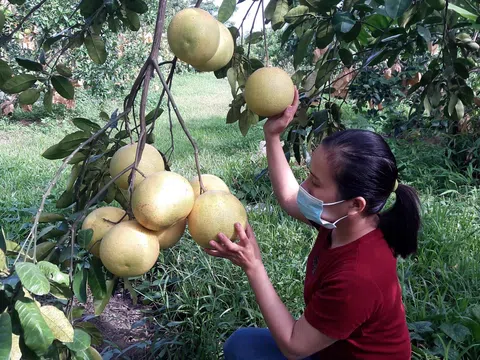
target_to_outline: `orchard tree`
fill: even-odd
[[[16,97],[17,103],[29,105],[41,102],[47,111],[51,111],[53,90],[66,99],[75,98],[75,88],[72,83],[76,70],[66,65],[64,59],[80,51],[86,52],[91,60],[91,69],[102,66],[110,56],[104,39],[111,34],[133,34],[143,28],[144,15],[155,5],[155,27],[150,50],[123,101],[123,107],[110,114],[101,111],[97,119],[75,118],[71,121],[78,129],[41,153],[44,158],[63,161],[42,198],[28,236],[18,244],[0,237],[0,355],[11,354],[12,358],[58,358],[58,354],[84,359],[95,358],[91,346],[91,328],[72,327],[75,314],[73,299],[85,304],[88,287],[94,298],[95,314],[100,315],[117,285],[121,282],[128,290],[133,287],[127,278],[120,278],[111,273],[85,250],[92,239],[93,232],[80,226],[86,215],[96,206],[118,203],[132,220],[132,196],[136,177],[144,176],[138,168],[146,145],[154,143],[153,131],[160,116],[168,116],[171,124],[173,113],[192,144],[201,192],[204,188],[200,169],[199,150],[184,121],[170,89],[176,67],[181,63],[175,56],[164,60],[165,40],[167,0],[148,5],[144,0],[81,0],[57,10],[58,22],[45,28],[36,39],[40,49],[29,58],[7,57],[0,61],[0,90]],[[244,137],[250,127],[263,120],[246,106],[244,95],[246,80],[258,69],[270,65],[272,52],[289,51],[293,56],[292,80],[299,89],[301,102],[293,123],[285,132],[285,154],[293,153],[298,162],[304,161],[313,145],[327,135],[342,128],[342,108],[357,77],[365,76],[366,71],[378,72],[397,63],[427,54],[420,80],[408,89],[406,95],[413,105],[409,117],[440,117],[448,120],[451,129],[456,129],[467,108],[473,107],[479,85],[471,80],[476,78],[479,45],[477,39],[480,23],[480,5],[470,0],[380,0],[376,1],[302,0],[272,0],[268,2],[247,0],[250,4],[248,10],[263,27],[260,32],[228,25],[235,43],[234,54],[226,66],[215,71],[216,78],[227,78],[231,87],[232,99],[226,118],[228,124],[237,123]],[[15,36],[32,16],[37,16],[50,2],[43,0],[31,4],[23,0],[10,0],[10,5],[0,11],[1,46],[4,54],[14,50]],[[130,143],[137,143],[135,160],[116,176],[110,176],[109,165],[116,150]],[[44,213],[45,204],[59,178],[68,167],[71,171],[67,186],[56,200],[57,213]],[[235,0],[224,0],[215,16],[222,23],[228,24],[237,4]],[[146,110],[149,91],[153,82],[159,82],[162,88],[156,108]],[[170,148],[160,153],[168,172],[174,147],[173,133],[161,134],[171,140]],[[46,295],[67,302],[63,310],[37,302]],[[117,179],[128,172],[128,190],[118,188]],[[14,11],[20,11],[26,14],[18,22]],[[350,80],[341,89],[337,86],[346,78]],[[367,102],[369,94],[356,97]],[[188,5],[178,1],[178,10]],[[199,0],[194,7],[203,7]]]

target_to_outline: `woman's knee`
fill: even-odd
[[[233,356],[236,354],[242,353],[246,346],[251,346],[254,328],[239,328],[231,334],[224,344],[224,352],[226,359],[234,358]]]

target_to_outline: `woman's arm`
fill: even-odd
[[[275,195],[281,207],[291,216],[309,224],[311,223],[301,214],[296,201],[299,185],[284,154],[280,139],[280,135],[292,120],[298,107],[299,102],[297,89],[295,87],[295,94],[293,104],[288,107],[282,114],[268,119],[264,126],[264,131],[266,143],[266,147],[269,175]]]
[[[332,344],[335,340],[326,336],[309,324],[303,315],[299,320],[295,320],[277,294],[265,270],[261,257],[259,247],[250,225],[244,230],[240,224],[234,225],[239,238],[239,243],[234,243],[222,233],[218,235],[219,242],[213,241],[209,242],[212,249],[204,249],[207,253],[213,256],[226,258],[243,269],[255,294],[257,302],[272,335],[283,354],[290,359],[300,359],[313,354]]]

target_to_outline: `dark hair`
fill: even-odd
[[[394,188],[398,175],[396,160],[389,146],[381,136],[373,132],[365,130],[350,129],[334,133],[323,140],[321,146],[326,150],[328,162],[332,166],[341,199],[350,199],[360,196],[366,200],[366,215],[378,214],[380,219],[379,227],[382,231],[387,242],[392,249],[395,257],[399,255],[404,258],[417,251],[417,238],[420,225],[420,202],[415,190],[410,186],[399,184],[396,192],[396,199],[393,207],[380,214]]]

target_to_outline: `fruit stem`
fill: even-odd
[[[195,141],[192,137],[188,130],[182,117],[178,109],[172,94],[166,82],[159,66],[157,62],[153,61],[153,65],[163,85],[176,116],[185,134],[191,143],[194,150],[194,154],[196,167],[199,179],[200,187],[200,194],[206,191],[205,190],[201,176],[201,172],[200,167],[198,155],[199,151],[198,152],[198,147]]]

